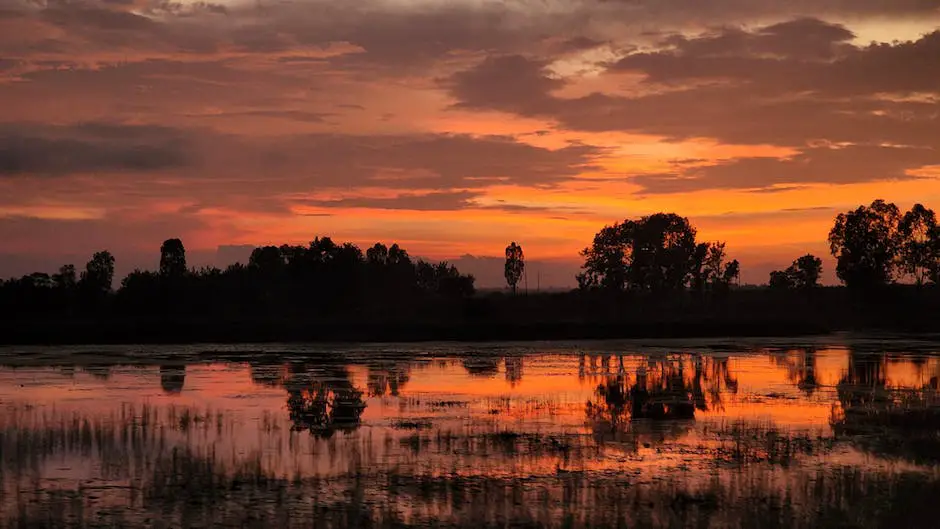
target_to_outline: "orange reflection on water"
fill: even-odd
[[[192,479],[277,479],[319,487],[322,479],[342,489],[368,477],[367,493],[385,502],[393,501],[391,482],[397,487],[455,487],[436,499],[415,499],[394,508],[406,518],[464,515],[449,499],[469,482],[517,484],[517,480],[543,480],[544,490],[561,491],[573,479],[599,490],[620,479],[651,487],[668,482],[692,495],[718,487],[729,497],[739,497],[748,485],[767,491],[796,491],[791,500],[810,506],[817,500],[805,481],[819,469],[839,473],[848,468],[878,475],[936,475],[930,441],[940,429],[933,416],[940,359],[930,354],[900,354],[840,346],[689,352],[642,351],[600,352],[595,344],[589,353],[577,348],[489,348],[468,352],[458,346],[438,347],[433,355],[416,351],[334,352],[255,359],[172,363],[77,361],[57,366],[12,365],[0,369],[0,447],[4,456],[0,484],[9,499],[15,490],[42,497],[49,490],[68,491],[103,483],[117,491],[88,501],[88,508],[137,509],[121,496],[167,480],[166,472]]]

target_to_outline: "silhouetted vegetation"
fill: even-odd
[[[522,247],[514,242],[512,242],[505,250],[505,255],[506,259],[504,269],[504,275],[508,285],[514,294],[516,293],[517,285],[519,281],[523,276],[525,269],[525,261]]]
[[[159,271],[135,270],[122,279],[119,289],[113,290],[115,259],[108,251],[96,252],[78,278],[75,267],[67,264],[52,276],[39,272],[0,283],[0,331],[7,342],[64,341],[185,341],[503,339],[600,338],[606,337],[798,334],[850,329],[930,330],[940,311],[940,295],[933,295],[940,272],[940,233],[934,212],[919,204],[903,215],[895,205],[879,200],[838,216],[829,235],[830,249],[837,260],[836,273],[848,288],[819,286],[823,261],[810,254],[797,258],[787,270],[771,272],[767,289],[737,287],[741,264],[729,256],[724,242],[698,242],[696,230],[687,219],[673,213],[660,213],[604,227],[583,252],[583,272],[578,275],[579,290],[507,296],[503,292],[475,293],[474,279],[447,263],[414,262],[402,247],[378,243],[366,250],[319,236],[306,246],[287,245],[256,247],[246,264],[233,264],[224,269],[187,267],[185,247],[180,239],[168,239],[160,248]],[[522,247],[514,241],[506,248],[505,279],[514,294],[526,271]]]
[[[353,244],[338,244],[327,238],[317,238],[307,246],[268,246],[254,249],[247,265],[235,264],[223,270],[213,268],[187,269],[185,249],[180,239],[169,239],[161,246],[159,272],[136,270],[124,277],[117,292],[112,289],[115,259],[108,251],[97,252],[86,266],[80,280],[76,280],[74,266],[65,265],[53,276],[37,273],[0,284],[0,313],[8,323],[37,321],[51,327],[66,324],[86,325],[95,322],[162,322],[167,325],[183,322],[203,323],[267,321],[348,322],[378,320],[391,322],[435,320],[462,311],[462,301],[474,293],[474,279],[446,263],[413,262],[403,248],[377,244],[364,253]]]
[[[920,204],[914,205],[912,209],[902,216],[897,205],[876,199],[870,206],[861,206],[855,210],[838,215],[829,236],[830,248],[837,261],[837,276],[851,289],[862,291],[874,291],[905,277],[919,286],[929,281],[935,282],[940,272],[940,236],[934,212]]]
[[[769,286],[771,289],[778,290],[797,289],[803,291],[810,291],[819,286],[819,279],[822,273],[822,260],[810,254],[797,258],[785,271],[773,271],[770,273]]]

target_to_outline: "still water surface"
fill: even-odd
[[[268,346],[107,347],[0,349],[0,527],[476,527],[940,527],[940,343],[874,340],[842,336],[791,343],[781,341],[397,345],[324,347]]]

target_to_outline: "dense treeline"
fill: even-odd
[[[837,262],[836,274],[846,287],[821,287],[822,259],[809,254],[796,258],[788,269],[771,272],[767,288],[736,288],[741,269],[737,260],[729,260],[724,242],[701,242],[689,220],[676,214],[660,213],[604,227],[581,253],[584,262],[576,290],[567,293],[518,295],[515,288],[526,270],[523,248],[515,242],[506,247],[505,277],[510,292],[475,295],[474,278],[445,263],[414,261],[400,246],[377,244],[366,250],[323,237],[305,246],[282,245],[255,248],[246,264],[234,264],[224,268],[189,269],[182,240],[170,239],[162,244],[158,271],[133,271],[114,288],[115,257],[106,251],[96,252],[80,274],[73,265],[64,265],[56,274],[35,273],[0,283],[0,331],[11,340],[53,340],[60,334],[70,341],[102,340],[401,339],[498,339],[806,333],[848,328],[930,328],[940,312],[940,296],[931,295],[940,277],[940,233],[934,212],[919,204],[903,215],[895,205],[880,200],[837,216],[829,236],[830,249]]]
[[[95,253],[78,279],[73,265],[66,265],[55,275],[36,273],[6,282],[0,288],[0,309],[6,318],[105,315],[117,317],[145,316],[150,317],[247,318],[303,315],[323,319],[400,315],[419,316],[418,309],[439,311],[451,303],[474,294],[474,279],[445,262],[434,264],[419,260],[413,262],[405,250],[394,244],[390,247],[377,243],[364,253],[353,244],[338,244],[325,237],[316,239],[307,246],[267,246],[254,249],[247,264],[232,264],[224,270],[216,268],[188,269],[184,244],[178,239],[170,239],[162,244],[159,271],[134,271],[125,277],[115,292],[112,287],[115,259],[108,251]]]

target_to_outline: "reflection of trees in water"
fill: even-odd
[[[697,409],[703,411],[723,407],[723,392],[737,393],[737,380],[730,371],[727,358],[699,355],[680,355],[675,357],[644,358],[632,373],[625,366],[623,356],[613,359],[609,356],[600,356],[600,371],[603,375],[593,397],[586,405],[586,415],[596,434],[643,433],[648,426],[638,427],[638,420],[662,421],[693,420]],[[580,365],[590,364],[591,373],[596,372],[598,358],[593,357],[581,358]],[[578,368],[583,378],[588,368]],[[663,433],[665,429],[657,426],[656,431]]]
[[[514,387],[521,382],[523,375],[523,358],[520,356],[507,356],[505,359],[505,377],[510,386]]]
[[[462,360],[462,364],[470,376],[485,377],[493,377],[498,374],[500,357],[496,356],[485,355],[483,356],[470,356],[466,357]]]
[[[522,380],[523,372],[523,357],[513,355],[502,357],[485,354],[478,356],[470,356],[464,357],[461,361],[464,368],[470,376],[476,377],[491,378],[498,375],[500,362],[504,362],[505,372],[505,379],[511,386],[515,386]]]
[[[161,387],[166,394],[177,394],[181,392],[184,386],[186,369],[185,365],[161,365],[159,369],[161,382]]]
[[[82,366],[83,371],[87,372],[97,379],[106,380],[110,378],[112,366],[108,365],[94,364],[90,364]]]
[[[816,348],[810,347],[806,347],[773,354],[771,356],[774,362],[787,370],[787,380],[795,385],[809,397],[818,389],[819,385],[817,378],[817,353]]]
[[[886,387],[886,366],[884,354],[868,354],[850,349],[847,369],[837,384],[837,394],[842,407],[842,412],[851,416],[859,414],[865,415],[869,411],[889,404],[889,396]]]
[[[293,363],[288,366],[287,377],[283,384],[288,393],[288,410],[295,430],[307,430],[319,436],[329,437],[337,430],[346,431],[356,429],[360,423],[360,417],[365,407],[362,397],[362,392],[353,385],[347,368],[343,364],[323,363],[313,365],[305,363]]]
[[[328,437],[337,431],[350,431],[359,427],[361,415],[366,406],[362,398],[363,394],[353,383],[346,364],[334,358],[322,358],[315,362],[269,363],[257,362],[251,363],[251,376],[254,383],[270,387],[283,387],[288,393],[287,403],[289,415],[295,430],[307,430],[319,436]],[[407,368],[399,375],[394,385],[396,392],[407,379]],[[370,371],[369,391],[378,390],[378,384],[373,388],[372,370]]]
[[[250,370],[252,382],[259,385],[267,387],[279,387],[283,386],[288,377],[286,368],[284,364],[279,362],[256,362],[250,363]]]
[[[410,373],[411,369],[409,364],[405,362],[387,364],[370,364],[368,368],[368,381],[367,383],[369,396],[376,396],[380,397],[385,395],[398,396],[400,392],[410,380]]]
[[[834,408],[831,420],[833,428],[837,435],[847,437],[859,447],[881,455],[899,457],[913,461],[940,461],[940,395],[934,385],[930,382],[919,387],[888,387],[886,374],[887,359],[884,353],[869,353],[850,349],[848,369],[837,385],[837,391],[840,407]]]

